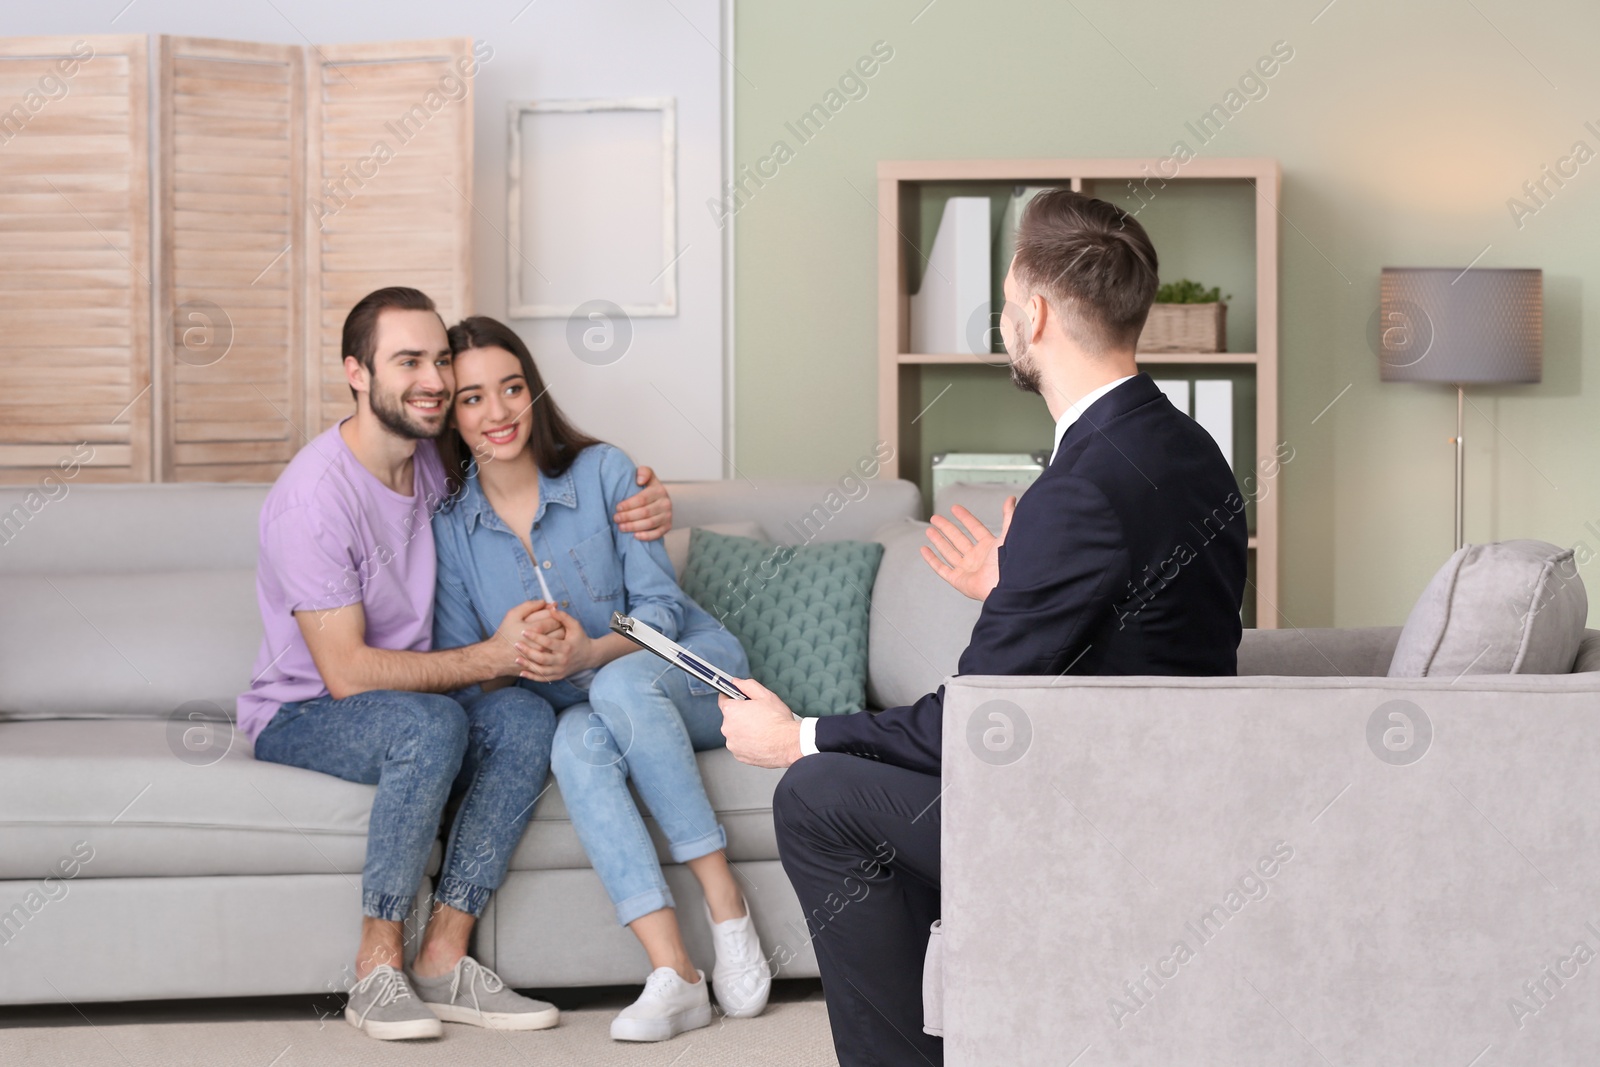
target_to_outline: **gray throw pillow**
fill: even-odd
[[[1468,545],[1455,552],[1430,582],[1407,619],[1387,675],[1391,677],[1457,677],[1463,674],[1562,674],[1571,672],[1584,632],[1588,609],[1586,593],[1572,550],[1535,540],[1517,540],[1481,545]]]
[[[919,548],[929,543],[924,535],[930,524],[905,518],[880,529],[873,538],[884,545],[884,556],[872,589],[872,611],[868,649],[868,697],[870,706],[882,708],[909,704],[935,689],[956,670],[983,604],[969,599],[939,578],[921,557]]]

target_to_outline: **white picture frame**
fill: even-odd
[[[509,319],[569,318],[580,306],[598,299],[613,302],[629,317],[671,317],[677,315],[676,173],[676,100],[671,97],[637,97],[633,98],[520,101],[508,102],[507,211],[508,234],[507,299]],[[536,199],[542,187],[571,189],[575,175],[563,173],[524,173],[530,149],[523,135],[526,116],[592,117],[598,119],[639,112],[660,114],[659,243],[637,220],[652,218],[657,208],[646,191],[655,188],[654,176],[644,168],[612,164],[592,172],[602,180],[587,183],[572,202],[542,204]],[[569,148],[565,162],[604,153],[605,128],[597,123],[588,141],[580,126],[563,121],[561,142]],[[595,245],[602,244],[620,266],[609,278],[596,265]],[[659,247],[659,274],[641,284],[642,264],[652,261]],[[568,239],[551,243],[539,230],[539,217],[543,215],[551,231],[559,229]],[[620,231],[595,221],[616,215],[620,211],[631,222]],[[529,296],[530,275],[536,275],[547,292],[537,299]],[[579,291],[567,292],[551,278],[578,279]],[[636,137],[622,148],[637,155],[644,149],[643,141]],[[613,195],[624,185],[632,189],[624,199]],[[581,232],[594,239],[572,240],[573,232]]]

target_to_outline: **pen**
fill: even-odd
[[[555,602],[543,573],[541,566],[535,560],[535,572],[542,596],[545,601],[553,606]]]
[[[720,672],[686,653],[680,651],[678,655],[681,662],[693,673],[697,673],[715,687],[720,689],[728,695],[737,699],[748,699],[747,695],[740,690]]]

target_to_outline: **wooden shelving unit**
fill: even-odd
[[[1254,298],[1254,352],[1140,353],[1139,363],[1150,368],[1246,368],[1254,374],[1254,457],[1235,455],[1235,471],[1246,499],[1252,500],[1251,563],[1245,622],[1268,629],[1278,626],[1279,516],[1275,453],[1278,442],[1278,211],[1280,168],[1271,158],[1192,159],[1171,176],[1172,160],[1136,159],[885,161],[878,164],[879,437],[896,445],[894,457],[883,464],[884,477],[917,476],[901,466],[924,458],[917,400],[925,368],[1007,366],[1004,354],[909,353],[911,257],[925,253],[911,240],[924,188],[969,185],[977,196],[999,185],[1056,185],[1115,200],[1137,184],[1152,190],[1194,181],[1242,183],[1253,200]],[[1248,409],[1235,408],[1236,421]]]

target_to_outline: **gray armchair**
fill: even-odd
[[[943,1025],[949,1064],[1238,1065],[1587,1063],[1600,1037],[1600,861],[1600,631],[1585,631],[1572,674],[1384,678],[1400,628],[1246,632],[1238,678],[953,678],[945,702],[943,833]]]

